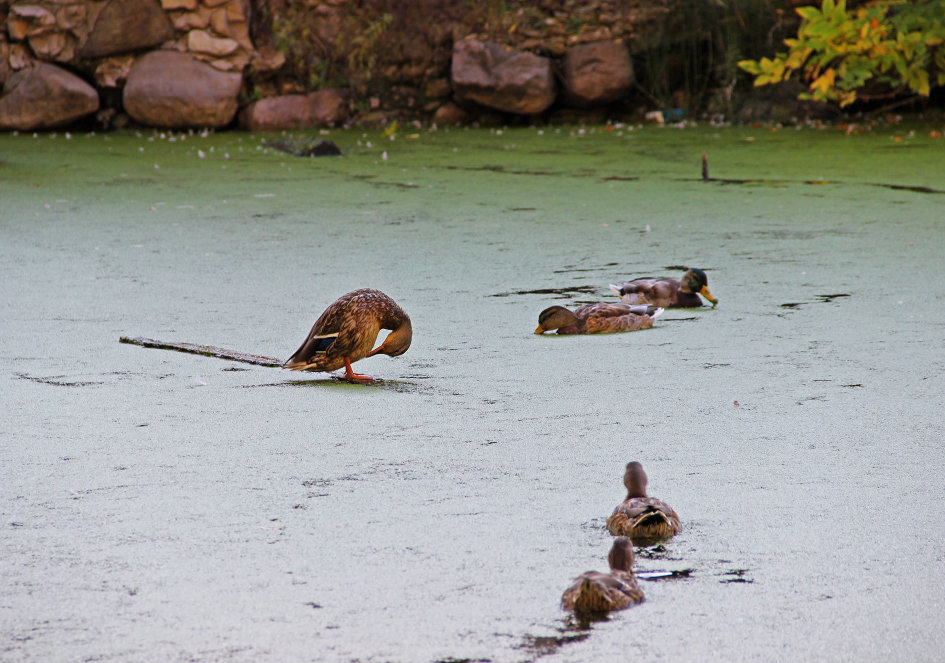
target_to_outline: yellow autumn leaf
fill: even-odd
[[[820,91],[820,93],[826,96],[829,90],[833,87],[835,80],[835,70],[831,68],[828,68],[810,84],[810,89]]]

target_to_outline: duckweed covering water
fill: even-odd
[[[0,135],[0,292],[2,536],[0,650],[8,660],[447,661],[609,661],[936,660],[945,646],[939,623],[942,611],[945,312],[942,141],[919,124],[850,135],[831,129],[597,127],[380,133],[331,132],[344,157],[304,160],[261,147],[261,136],[156,134]],[[373,387],[118,343],[122,335],[214,345],[274,357],[289,356],[324,307],[342,293],[365,285],[385,290],[412,315],[415,342],[406,356],[364,359],[357,368],[383,379]],[[666,499],[684,519],[683,534],[638,556],[639,571],[681,570],[680,579],[644,582],[647,603],[602,622],[578,623],[559,612],[559,596],[575,574],[605,565],[610,539],[603,522],[623,496],[621,475],[627,460],[644,462],[653,494]],[[538,337],[531,333],[542,308],[611,298],[608,283],[641,275],[678,275],[685,264],[705,268],[719,308],[668,312],[648,331],[597,337]],[[701,179],[701,152],[708,152],[711,181]]]

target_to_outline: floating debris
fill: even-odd
[[[333,141],[325,139],[301,139],[292,138],[281,140],[263,140],[262,145],[300,157],[342,156],[342,153],[340,149]]]

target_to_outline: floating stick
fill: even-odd
[[[285,361],[275,358],[250,354],[209,346],[185,343],[164,342],[142,337],[123,337],[118,340],[122,343],[131,344],[149,348],[168,350],[213,357],[267,367],[281,367]]]

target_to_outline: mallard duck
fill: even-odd
[[[581,306],[573,312],[561,306],[552,306],[542,311],[539,316],[539,324],[534,333],[541,334],[547,331],[557,330],[557,334],[582,334],[618,332],[645,329],[652,327],[654,319],[664,312],[662,308],[650,306],[632,306],[622,303],[600,302]]]
[[[644,601],[644,595],[638,585],[632,569],[634,558],[633,544],[628,538],[619,537],[614,542],[608,556],[610,573],[589,571],[577,577],[572,585],[563,593],[561,602],[563,609],[580,613],[597,613],[623,609]]]
[[[350,364],[360,359],[382,353],[393,357],[401,355],[409,348],[412,338],[411,321],[405,312],[389,297],[379,290],[371,289],[360,289],[344,295],[336,300],[319,316],[304,342],[283,367],[292,370],[319,371],[331,371],[344,367],[346,378],[350,380],[367,381],[372,380],[371,376],[354,373]],[[380,346],[371,350],[381,329],[393,330]]]
[[[643,277],[610,285],[610,289],[621,298],[622,302],[633,305],[649,305],[667,308],[694,308],[704,306],[698,294],[700,294],[712,303],[713,309],[719,301],[709,291],[705,272],[697,268],[688,268],[680,280],[664,277]]]
[[[630,537],[636,546],[649,546],[671,538],[681,531],[680,519],[673,509],[663,501],[646,495],[647,476],[641,464],[634,461],[627,465],[624,477],[624,483],[628,491],[627,499],[617,506],[607,521],[607,529],[612,535]]]

